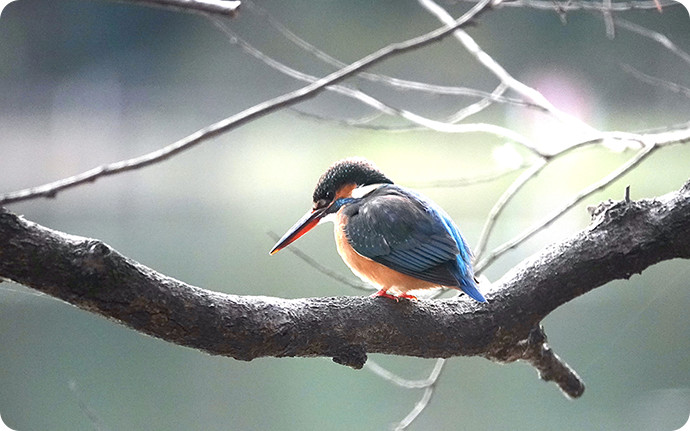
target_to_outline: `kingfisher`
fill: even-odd
[[[429,199],[410,189],[396,185],[371,162],[363,158],[353,157],[334,162],[320,178],[313,193],[313,207],[286,232],[270,251],[271,256],[286,247],[322,222],[331,221],[335,222],[334,235],[339,255],[356,276],[380,288],[374,297],[418,299],[408,291],[443,287],[458,289],[480,303],[487,301],[478,289],[471,264],[471,252],[456,225],[445,211]]]

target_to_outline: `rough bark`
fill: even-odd
[[[0,276],[51,295],[89,311],[98,313],[139,331],[174,343],[241,360],[249,360],[264,356],[328,356],[340,364],[361,368],[370,352],[431,358],[475,355],[502,362],[523,360],[533,365],[543,379],[556,382],[568,396],[577,397],[585,390],[582,381],[548,346],[540,321],[554,309],[582,294],[615,279],[627,278],[660,261],[676,258],[690,258],[690,185],[689,181],[680,190],[655,199],[603,203],[595,209],[590,226],[566,240],[552,245],[518,265],[498,281],[487,295],[489,303],[481,304],[462,298],[395,302],[385,298],[347,297],[292,299],[222,294],[191,286],[157,272],[123,256],[101,241],[61,233],[28,221],[0,208]]]

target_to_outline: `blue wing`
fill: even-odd
[[[477,301],[485,302],[483,295],[477,290],[471,266],[471,253],[454,223],[446,213],[432,202],[411,191],[395,185],[385,185],[375,190],[364,199],[353,202],[344,209],[349,220],[344,230],[351,246],[360,254],[404,274],[441,285],[458,287]]]

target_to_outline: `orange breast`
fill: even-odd
[[[429,289],[429,288],[440,287],[436,284],[415,278],[401,273],[372,260],[357,253],[347,240],[344,229],[348,219],[339,211],[335,224],[334,233],[338,252],[343,260],[353,272],[361,279],[366,282],[370,282],[380,288],[384,288],[394,294],[404,293],[410,290]]]

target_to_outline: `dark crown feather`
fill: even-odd
[[[338,190],[343,186],[347,184],[355,184],[359,186],[384,183],[393,184],[393,181],[387,177],[371,162],[363,158],[358,157],[354,157],[337,161],[327,169],[325,173],[321,176],[313,193],[313,202],[326,201],[332,200]]]

